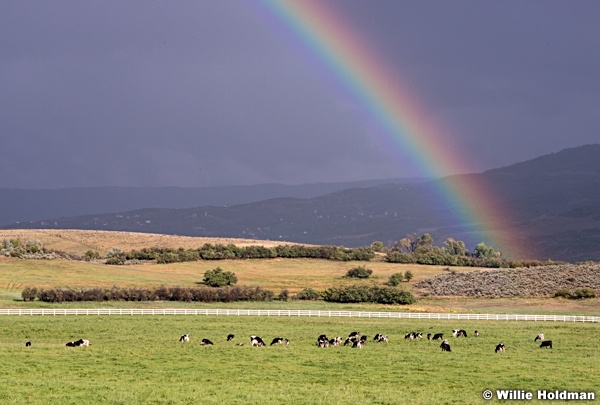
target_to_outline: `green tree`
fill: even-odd
[[[413,273],[409,270],[407,270],[404,274],[404,279],[408,282],[414,277]]]
[[[464,241],[457,241],[452,238],[448,238],[444,243],[442,250],[446,253],[452,256],[467,256],[468,250],[465,245]]]
[[[478,243],[473,251],[472,255],[477,258],[494,258],[499,256],[499,253],[495,252],[493,248],[489,246],[485,245],[484,241],[479,243]]]
[[[220,267],[215,268],[215,269],[207,271],[204,275],[202,282],[206,285],[213,287],[221,287],[229,285],[235,285],[238,280],[236,275],[232,272],[227,271],[223,271]]]
[[[434,241],[432,237],[429,233],[426,233],[421,236],[418,239],[416,243],[416,247],[415,251],[418,252],[426,252],[432,249]]]

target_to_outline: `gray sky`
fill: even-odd
[[[377,125],[360,104],[290,32],[286,32],[260,3],[248,0],[138,1],[50,1],[6,0],[0,1],[0,187],[53,188],[80,186],[197,186],[251,184],[273,182],[290,184],[422,176],[400,150],[376,142]],[[472,172],[495,168],[576,146],[600,142],[600,1],[464,1],[328,0],[328,4],[384,62],[412,85],[429,117],[444,128],[456,148],[465,151]]]

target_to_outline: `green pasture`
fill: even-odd
[[[353,403],[386,404],[462,404],[483,403],[481,396],[483,389],[560,390],[595,391],[600,380],[598,324],[534,322],[436,321],[396,319],[264,317],[167,316],[2,316],[0,320],[0,404],[147,404],[344,404]],[[317,335],[345,336],[355,330],[369,336],[370,341],[362,350],[345,347],[319,348],[315,345]],[[409,341],[402,338],[409,331],[444,332],[453,348],[451,353],[442,353],[437,342],[424,340]],[[261,335],[267,344],[277,335],[291,340],[290,347],[249,347],[249,335]],[[451,329],[480,330],[481,337],[451,338]],[[554,342],[554,349],[540,349],[533,339],[540,332]],[[66,348],[65,343],[79,338],[90,339],[91,347]],[[388,344],[371,342],[376,333],[388,334],[390,340]],[[181,344],[177,340],[183,332],[191,335],[191,343]],[[494,349],[499,342],[506,344],[506,353],[495,354]],[[202,337],[214,341],[215,346],[199,346]],[[237,335],[233,342],[227,342],[225,336],[230,333]],[[24,347],[27,340],[32,342],[31,348]]]

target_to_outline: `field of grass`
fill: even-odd
[[[454,321],[432,321],[380,319],[181,316],[3,316],[0,332],[0,402],[4,404],[134,403],[271,404],[327,404],[372,403],[378,404],[473,403],[484,402],[480,395],[484,389],[561,390],[594,391],[600,378],[597,326],[588,324]],[[317,335],[344,336],[355,330],[372,337],[377,333],[387,334],[391,340],[388,344],[369,342],[362,350],[343,347],[320,349],[315,346]],[[403,335],[410,331],[443,332],[450,340],[452,353],[442,353],[438,342],[404,340]],[[290,339],[290,347],[249,348],[249,335],[259,334],[268,344],[273,337],[280,336]],[[451,329],[480,330],[481,336],[455,339],[450,336]],[[540,349],[532,338],[542,332],[555,343],[553,349]],[[79,338],[90,339],[91,347],[66,348],[65,343]],[[178,337],[187,332],[193,337],[189,344],[179,344]],[[494,354],[495,345],[500,342],[506,345],[506,353]],[[199,346],[201,338],[211,338],[215,346]],[[229,332],[236,335],[234,342],[226,342],[225,337]],[[26,349],[24,342],[31,340],[32,346]]]
[[[341,262],[321,260],[302,259],[238,260],[208,261],[168,264],[147,263],[138,265],[115,266],[77,261],[55,260],[24,260],[9,258],[0,258],[0,307],[49,306],[43,303],[22,303],[20,292],[25,286],[48,287],[75,287],[150,286],[169,285],[196,286],[205,272],[218,266],[227,271],[235,272],[239,280],[238,285],[251,285],[273,290],[276,294],[286,288],[292,294],[306,287],[322,290],[332,286],[365,283],[384,284],[392,273],[411,271],[415,278],[409,283],[404,283],[402,287],[410,289],[415,282],[447,271],[445,266],[426,266],[373,262]],[[600,299],[574,300],[547,298],[526,298],[492,299],[421,297],[416,304],[402,307],[370,304],[346,305],[348,309],[375,311],[400,311],[478,313],[515,313],[596,315],[600,314]],[[225,304],[150,303],[117,303],[84,303],[62,304],[63,306],[92,307],[102,306],[121,307],[142,306],[165,307],[197,306],[240,307],[241,303]],[[321,302],[276,302],[267,303],[243,303],[243,308],[330,309],[335,305]],[[343,277],[348,269],[361,264],[373,270],[373,277],[364,281],[347,279]],[[459,272],[471,271],[473,268],[452,268]]]

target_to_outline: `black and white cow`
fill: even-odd
[[[546,338],[545,337],[543,333],[541,334],[539,334],[535,337],[534,342],[537,342],[538,340],[542,341]]]
[[[205,346],[206,345],[213,345],[213,342],[206,338],[203,338],[201,341],[201,345]]]
[[[270,346],[277,345],[283,345],[284,341],[284,338],[280,337],[274,337],[272,341],[270,345]]]
[[[405,335],[405,339],[413,340],[414,339],[421,339],[423,336],[422,332],[411,332]]]
[[[435,333],[432,338],[432,340],[444,339],[443,338],[443,333]]]
[[[26,347],[30,347],[31,345],[31,341],[27,341],[25,345]]]
[[[453,336],[458,338],[459,337],[467,337],[467,332],[465,330],[459,329],[461,330],[453,330],[452,334]]]
[[[235,334],[228,334],[227,337],[227,341],[233,341],[235,336],[233,335]]]
[[[65,345],[68,347],[89,346],[92,344],[89,341],[89,340],[80,339],[76,341],[69,342]]]
[[[261,337],[253,335],[251,337],[250,335],[251,346],[254,347],[260,347],[265,346],[265,344]]]
[[[341,336],[338,336],[334,338],[329,340],[329,344],[332,346],[340,346],[338,345],[342,344],[343,340]]]
[[[317,340],[317,346],[320,347],[329,347],[331,343],[330,342],[330,341],[325,334],[323,334],[319,336]]]
[[[502,352],[504,352],[505,348],[505,345],[503,343],[499,343],[496,347],[495,349],[495,353]]]
[[[551,350],[552,348],[552,340],[546,340],[541,342],[540,348],[549,347]]]
[[[388,336],[379,333],[375,335],[374,340],[377,342],[388,342]]]
[[[188,334],[184,334],[180,336],[179,342],[183,343],[185,342],[189,342],[190,340],[190,335]]]
[[[441,344],[440,347],[442,351],[444,351],[451,352],[451,350],[448,340],[444,340]]]
[[[353,341],[352,348],[359,348],[359,349],[363,347],[363,346],[366,341],[361,340],[357,339]]]
[[[354,337],[348,337],[344,342],[344,346],[349,345],[353,346],[352,345],[357,341],[359,341],[359,339],[357,337],[353,336]]]
[[[481,336],[480,335],[478,331],[479,330],[475,330],[474,332],[474,336],[477,337]]]

